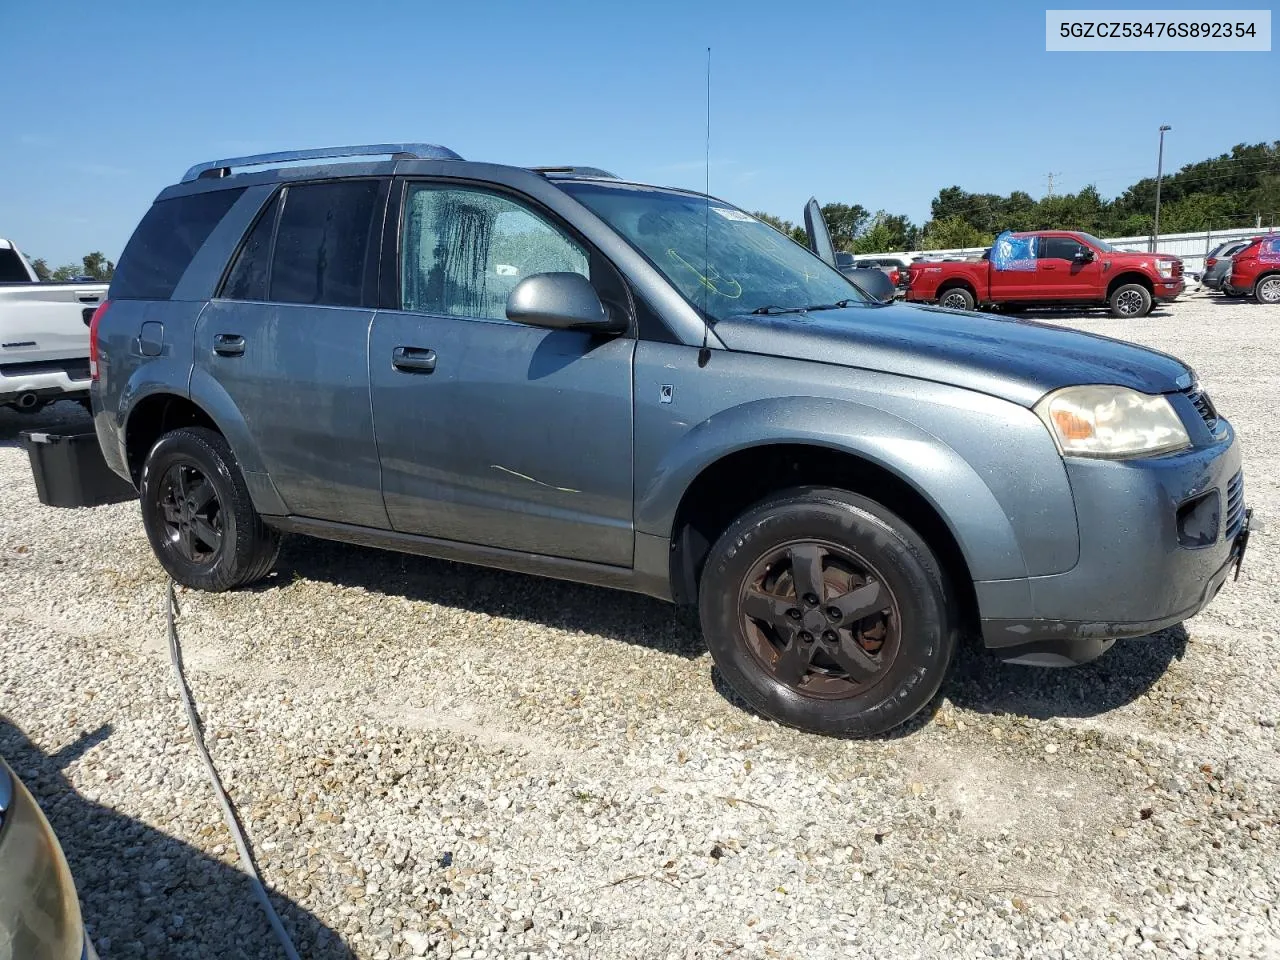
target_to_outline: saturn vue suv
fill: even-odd
[[[92,402],[97,435],[109,466],[138,487],[144,526],[163,569],[190,588],[226,591],[266,576],[284,533],[302,534],[629,590],[696,607],[715,665],[752,708],[785,723],[838,736],[876,735],[908,720],[937,694],[960,636],[975,636],[1004,660],[1067,665],[1099,656],[1118,638],[1141,637],[1196,614],[1242,560],[1248,528],[1239,442],[1189,367],[1174,357],[1126,343],[1023,320],[872,300],[838,272],[828,234],[804,248],[737,207],[700,193],[624,181],[594,167],[529,168],[465,161],[445,147],[379,143],[203,162],[160,193],[133,234],[92,326]]]

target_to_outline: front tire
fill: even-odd
[[[969,311],[974,309],[976,302],[974,296],[966,289],[959,287],[954,287],[943,292],[939,298],[938,305],[952,309]]]
[[[1143,285],[1135,283],[1129,283],[1116,288],[1109,297],[1110,316],[1114,318],[1127,319],[1135,319],[1143,317],[1150,313],[1153,305],[1152,295]]]
[[[1256,303],[1273,305],[1280,304],[1280,274],[1272,274],[1260,278],[1255,284],[1253,293]]]
[[[200,426],[175,430],[162,436],[149,452],[142,470],[140,497],[144,526],[159,563],[176,582],[195,589],[219,592],[260,580],[272,568],[279,550],[280,534],[265,525],[253,506],[247,488],[227,441],[217,432]]]
[[[785,491],[750,509],[730,526],[711,549],[700,583],[699,603],[702,628],[713,659],[730,686],[757,711],[784,724],[828,735],[862,737],[884,733],[907,721],[930,702],[944,679],[956,642],[956,631],[940,565],[921,537],[899,517],[866,497],[835,489],[804,487]]]

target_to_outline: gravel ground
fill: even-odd
[[[285,920],[305,957],[1082,957],[1146,953],[1240,958],[1280,956],[1280,792],[1278,788],[1280,443],[1276,440],[1280,312],[1193,295],[1137,324],[1087,314],[1058,321],[1149,344],[1191,360],[1244,442],[1248,498],[1262,524],[1241,577],[1189,624],[1118,646],[1095,664],[1063,673],[1002,665],[975,649],[963,652],[939,702],[902,737],[847,743],[788,730],[744,712],[717,678],[691,617],[654,601],[613,592],[301,539],[291,540],[265,586],[222,596],[181,592],[180,634],[210,743]],[[18,430],[87,420],[62,403],[31,419],[0,411],[0,747],[50,813],[77,878],[87,923],[103,957],[278,957],[254,904],[184,724],[164,649],[163,582],[132,504],[65,512],[38,505]]]

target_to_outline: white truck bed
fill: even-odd
[[[33,411],[54,400],[87,398],[89,384],[88,318],[106,296],[108,284],[104,282],[34,282],[0,282],[0,406],[11,406],[24,411]],[[17,250],[6,241],[0,240],[5,253]]]

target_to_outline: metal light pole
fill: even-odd
[[[1159,230],[1159,221],[1161,190],[1163,149],[1164,133],[1172,129],[1170,125],[1160,125],[1159,130],[1159,146],[1154,220],[1153,233],[1150,252],[1154,252],[1158,246]]]

